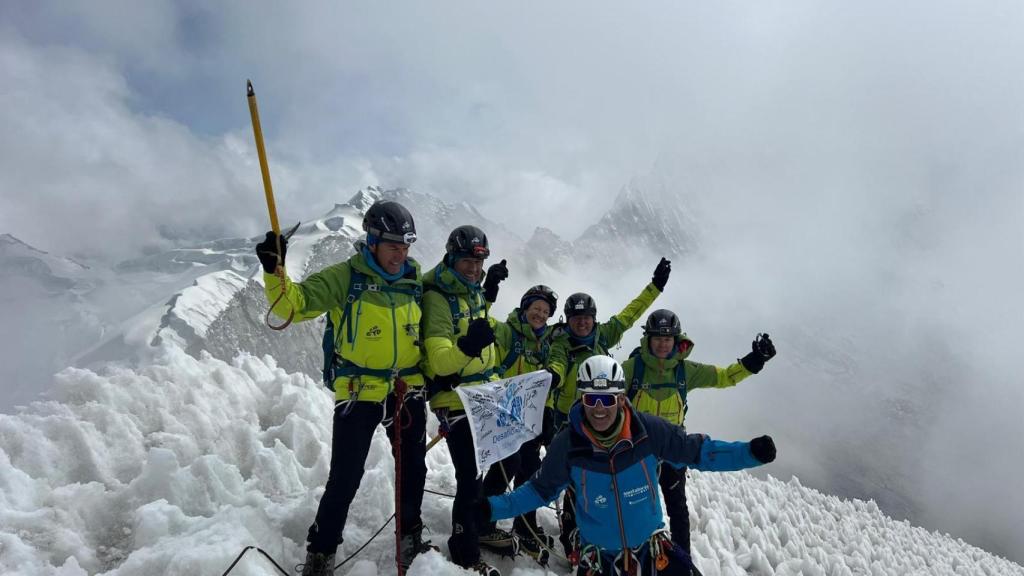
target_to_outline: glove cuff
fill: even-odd
[[[765,361],[763,357],[759,354],[754,352],[751,352],[738,360],[745,369],[754,374],[758,374],[763,369]]]
[[[484,287],[484,298],[487,302],[491,303],[495,303],[498,292],[498,287],[495,283],[494,285]]]

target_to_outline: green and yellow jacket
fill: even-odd
[[[459,374],[461,386],[499,379],[494,371],[499,363],[497,347],[492,344],[483,349],[480,357],[467,357],[456,345],[458,338],[466,334],[470,322],[474,319],[488,317],[488,310],[480,286],[471,287],[457,278],[455,272],[442,261],[424,276],[424,288],[422,330],[427,359],[427,373],[429,377]],[[455,391],[441,391],[430,399],[430,409],[463,410],[463,405]],[[493,319],[489,319],[493,329],[496,323]],[[453,310],[458,310],[456,319]]]
[[[326,267],[296,284],[285,275],[285,295],[272,310],[278,317],[286,318],[294,310],[294,322],[307,321],[328,312],[334,327],[335,349],[341,360],[340,375],[334,379],[335,400],[382,401],[394,389],[394,376],[359,374],[360,369],[402,371],[404,380],[410,388],[423,387],[424,377],[418,368],[423,358],[419,341],[419,334],[422,312],[414,294],[422,291],[419,266],[412,258],[408,259],[409,271],[400,279],[388,284],[366,263],[357,244],[357,253],[344,262]],[[353,270],[365,275],[369,283],[394,288],[402,292],[365,290],[351,305],[349,317],[341,323],[349,291]],[[276,275],[264,273],[266,298],[272,303],[281,295],[281,281]]]
[[[496,322],[495,327],[496,344],[498,352],[496,369],[500,372],[501,378],[507,378],[543,369],[547,367],[555,326],[546,326],[539,338],[531,326],[520,317],[520,309],[516,308],[509,315],[505,322]]]
[[[642,338],[639,353],[628,359],[623,365],[631,402],[637,411],[659,416],[675,425],[682,425],[686,414],[686,392],[700,388],[729,388],[751,375],[738,361],[725,368],[694,362],[687,359],[693,348],[693,341],[683,334],[676,341],[677,346],[673,355],[666,359],[657,358],[650,352],[647,335]],[[678,343],[684,340],[691,344],[684,354],[678,352]],[[636,375],[638,362],[643,364],[642,377]]]
[[[643,291],[622,310],[605,323],[595,323],[592,342],[588,344],[571,335],[566,325],[563,333],[555,337],[549,359],[549,367],[557,373],[561,379],[561,385],[551,393],[555,408],[563,414],[568,414],[569,410],[576,399],[576,384],[578,367],[586,359],[595,355],[608,355],[611,348],[619,343],[624,333],[636,323],[651,305],[661,292],[652,284],[648,284]]]

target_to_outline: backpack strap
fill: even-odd
[[[643,384],[643,378],[645,369],[645,365],[642,358],[642,355],[638,354],[632,358],[634,358],[633,375],[627,394],[627,398],[633,399]]]
[[[636,354],[635,359],[633,375],[628,392],[628,397],[632,399],[639,390],[654,390],[668,388],[675,388],[679,394],[683,403],[684,417],[687,409],[687,398],[686,375],[685,363],[682,360],[678,361],[674,371],[674,381],[665,383],[655,384],[647,384],[644,380],[645,364],[643,360],[642,354]]]
[[[498,368],[498,373],[503,376],[508,369],[514,364],[523,353],[524,343],[522,335],[516,329],[510,329],[512,336],[512,344],[508,352]]]
[[[426,289],[431,291],[435,291],[447,300],[452,321],[453,331],[453,336],[457,336],[460,332],[459,325],[459,320],[463,318],[471,320],[477,317],[485,317],[486,313],[484,304],[474,305],[473,300],[483,300],[478,294],[471,293],[467,299],[468,309],[466,312],[462,312],[459,307],[458,296],[445,291],[436,285],[430,285]],[[480,311],[485,311],[484,316],[477,316]],[[474,294],[478,298],[473,298]]]
[[[325,314],[326,322],[322,343],[324,363],[322,368],[323,382],[326,387],[334,391],[334,381],[336,377],[335,370],[337,358],[335,335],[335,328],[329,311]]]

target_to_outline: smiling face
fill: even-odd
[[[397,274],[402,270],[408,256],[409,249],[409,245],[405,244],[390,242],[380,242],[374,245],[368,247],[380,267],[389,274]]]
[[[568,324],[573,335],[580,337],[585,337],[590,335],[594,327],[595,321],[594,317],[589,315],[577,315],[568,319]]]
[[[666,359],[672,355],[675,344],[675,338],[672,336],[650,336],[648,341],[651,354],[657,358]]]
[[[609,407],[605,407],[601,402],[592,408],[584,404],[583,409],[586,420],[592,429],[602,433],[610,429],[615,422],[616,418],[624,403],[624,394],[617,394],[615,404]]]
[[[545,326],[550,316],[550,307],[546,301],[542,300],[533,300],[524,312],[525,319],[530,326],[535,330],[539,329]]]
[[[455,271],[472,283],[479,283],[482,275],[484,259],[480,258],[472,258],[464,257],[456,260],[453,267]]]

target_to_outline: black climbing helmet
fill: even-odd
[[[520,306],[520,310],[524,312],[534,300],[544,300],[549,306],[549,317],[554,316],[557,306],[558,295],[549,287],[545,285],[536,285],[527,290],[521,299]]]
[[[564,312],[566,319],[572,318],[573,316],[586,315],[596,317],[597,312],[596,307],[596,303],[590,295],[583,293],[574,293],[568,297],[565,303]]]
[[[646,336],[669,336],[676,337],[682,334],[681,324],[676,314],[669,310],[663,309],[659,309],[650,314],[645,323],[643,333]]]
[[[368,234],[376,237],[383,241],[409,245],[416,241],[417,237],[413,217],[407,209],[396,201],[377,201],[366,212],[363,219],[362,228]]]
[[[472,225],[463,225],[454,229],[450,234],[446,246],[446,253],[450,256],[450,263],[459,258],[477,258],[484,259],[488,257],[490,253],[487,236],[481,229]]]

